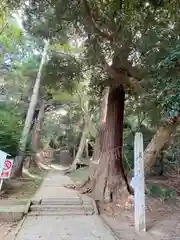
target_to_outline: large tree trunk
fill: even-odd
[[[170,122],[163,126],[162,126],[159,128],[154,136],[151,141],[146,148],[144,152],[145,171],[146,174],[149,174],[152,167],[156,159],[156,157],[161,150],[167,142],[169,142],[170,139],[172,134],[175,130],[177,126],[177,122]]]
[[[104,104],[104,107],[107,107],[107,111],[105,111],[102,118],[101,117],[102,122],[100,132],[100,146],[99,163],[93,176],[90,181],[91,185],[90,187],[93,192],[93,196],[95,200],[103,200],[107,190],[112,201],[120,195],[120,188],[125,181],[128,191],[131,192],[131,190],[127,180],[127,178],[124,172],[122,153],[123,139],[123,126],[124,114],[125,96],[125,92],[123,86],[118,87],[109,89],[109,94],[107,104]]]
[[[44,50],[39,68],[39,69],[36,80],[33,90],[33,92],[29,106],[26,118],[24,127],[20,141],[19,150],[20,148],[19,154],[17,158],[17,161],[14,173],[16,177],[20,177],[22,174],[22,170],[24,158],[24,153],[26,148],[28,137],[30,130],[33,117],[35,109],[37,104],[40,86],[41,77],[42,71],[46,58],[48,48],[49,44],[49,42],[48,40],[45,44]]]

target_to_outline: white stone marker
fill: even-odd
[[[135,228],[136,232],[146,231],[145,214],[145,185],[144,170],[143,151],[143,137],[142,133],[138,133],[138,131],[135,135],[134,144],[134,172],[135,184],[134,188],[135,192],[134,202],[135,216]]]

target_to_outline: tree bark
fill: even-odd
[[[39,68],[39,69],[36,80],[33,90],[33,92],[28,110],[26,118],[24,127],[20,141],[19,150],[20,148],[20,153],[17,159],[18,159],[18,163],[16,164],[16,168],[14,172],[14,173],[16,177],[20,177],[22,174],[22,170],[24,158],[24,153],[26,148],[27,142],[28,137],[31,126],[31,124],[36,106],[37,104],[40,86],[41,77],[42,71],[46,58],[48,48],[49,44],[49,42],[48,40],[45,44],[44,50]]]
[[[164,172],[164,153],[163,149],[166,149],[163,147],[160,152],[160,162],[159,160],[160,167],[159,176],[163,176]]]
[[[19,153],[18,156],[16,156],[14,160],[14,164],[12,165],[14,165],[11,172],[11,177],[13,178],[22,176],[23,162],[24,155],[23,153]]]
[[[152,167],[156,160],[156,157],[160,151],[170,139],[172,134],[175,130],[177,126],[177,123],[175,122],[170,122],[163,126],[162,126],[159,128],[154,136],[151,141],[146,148],[144,152],[144,156],[145,168],[145,173],[147,176],[150,172]]]
[[[108,87],[106,87],[103,92],[102,95],[103,95],[101,104],[100,117],[99,126],[100,130],[97,135],[96,138],[96,140],[94,146],[92,160],[90,166],[90,173],[89,180],[93,178],[94,175],[100,160],[101,150],[100,152],[101,133],[103,126],[106,122],[107,113],[108,99],[110,88]]]
[[[41,100],[39,112],[38,116],[37,121],[34,125],[32,141],[33,148],[34,152],[38,152],[37,151],[39,147],[39,137],[42,126],[42,124],[44,117],[44,111],[45,107],[44,100]]]
[[[85,158],[88,159],[89,158],[89,154],[88,145],[89,144],[87,139],[86,138],[85,149]]]
[[[122,85],[119,87],[109,89],[108,100],[106,104],[104,101],[104,109],[106,105],[106,110],[102,111],[101,119],[102,123],[100,129],[100,146],[99,163],[90,181],[90,189],[93,193],[94,200],[103,200],[107,191],[111,200],[115,200],[120,194],[120,187],[125,181],[128,191],[131,192],[131,190],[124,171],[122,154],[123,138],[123,126],[124,114],[125,96],[125,92]]]

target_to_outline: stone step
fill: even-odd
[[[50,199],[42,199],[41,204],[42,205],[82,205],[82,203],[83,203],[81,199],[67,199],[69,198],[64,199],[66,198],[62,199],[64,198],[58,199],[52,199],[48,198]]]
[[[41,211],[31,212],[27,215],[30,216],[66,216],[81,215],[91,215],[94,213],[90,211],[88,212],[87,212],[82,209],[83,210],[73,211],[63,211],[49,212]]]
[[[0,201],[0,206],[11,206],[20,205],[24,205],[28,204],[29,200],[28,199],[26,200],[27,199],[22,200],[16,199],[3,199],[1,200]]]
[[[19,221],[23,218],[24,214],[24,213],[26,210],[26,206],[22,205],[16,205],[14,206],[0,206],[0,221],[4,220],[8,222],[12,222]]]
[[[42,211],[49,212],[53,211],[51,212],[58,211],[74,211],[86,209],[87,210],[93,210],[93,206],[91,205],[85,205],[87,206],[79,205],[31,205],[30,210],[31,211]]]

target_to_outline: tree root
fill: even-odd
[[[71,172],[69,167],[68,169],[67,169],[63,171],[64,175],[66,175],[72,172],[72,170]]]
[[[91,180],[89,176],[88,179],[84,181],[85,182],[80,185],[73,184],[69,184],[63,186],[69,189],[80,190],[83,195],[84,194],[87,192],[88,193],[89,192],[90,194],[91,190],[90,188],[87,188],[87,190],[83,190],[81,191],[81,189],[85,187]]]
[[[72,166],[72,164],[69,168],[64,171],[65,176],[66,175],[75,171],[76,171],[77,167],[76,166]]]
[[[75,190],[76,189],[76,185],[72,184],[66,184],[68,185],[64,185],[64,187],[70,189],[74,189]]]
[[[90,181],[90,177],[88,177],[88,179],[84,181],[85,182],[81,184],[80,187],[81,188],[85,187]]]
[[[80,190],[81,194],[88,194],[92,193],[95,186],[96,180],[92,178],[92,180],[89,176],[88,179],[80,186]]]
[[[88,194],[92,193],[92,189],[90,188],[86,188],[85,190],[81,190],[81,194]]]

